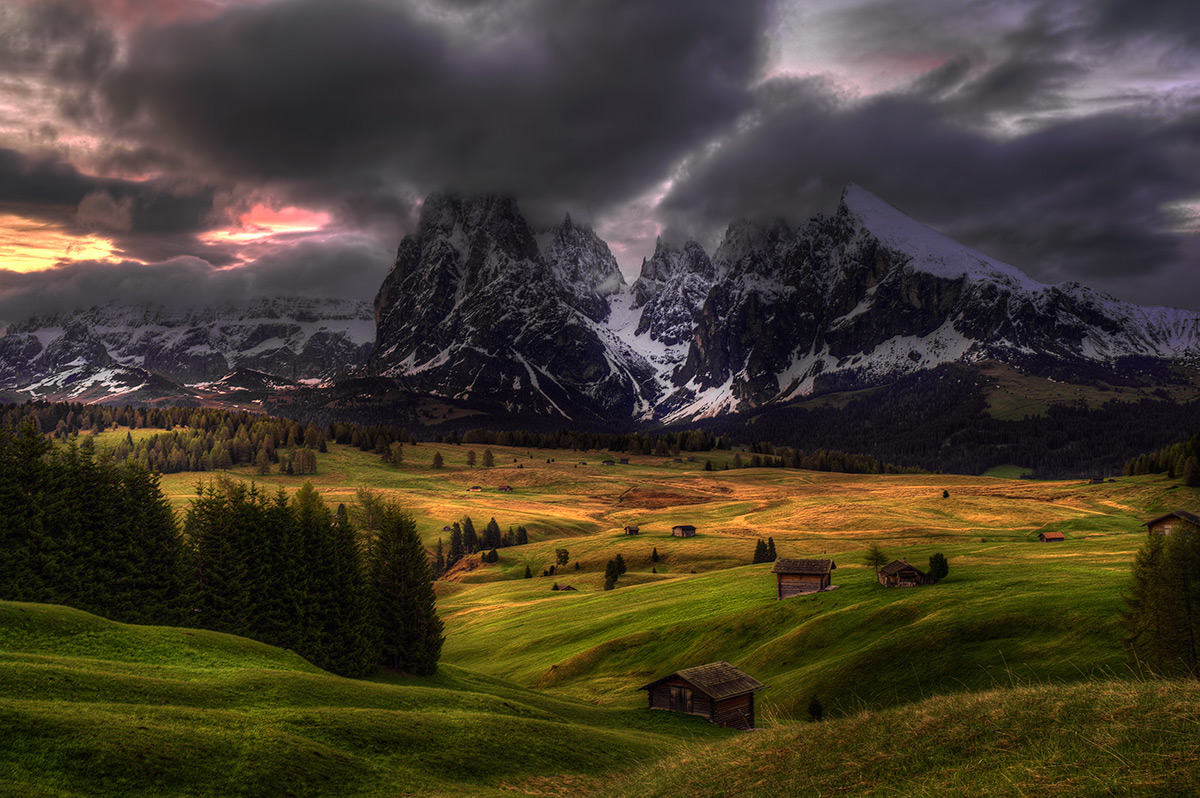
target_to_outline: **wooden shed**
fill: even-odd
[[[932,584],[934,580],[921,570],[903,560],[897,560],[879,569],[878,576],[879,583],[887,587],[908,587]]]
[[[776,561],[771,571],[777,575],[777,599],[783,599],[799,595],[818,592],[831,586],[831,571],[837,567],[831,559],[795,559],[781,558]]]
[[[1178,532],[1185,531],[1200,532],[1200,518],[1189,512],[1181,510],[1177,510],[1149,521],[1144,524],[1148,529],[1149,534],[1169,535]]]
[[[722,661],[677,671],[638,689],[648,691],[649,708],[687,713],[702,716],[716,724],[745,731],[754,728],[754,693],[766,686],[727,662]]]
[[[476,486],[472,486],[468,488],[468,492],[480,492],[482,491],[482,487],[477,485]]]
[[[498,492],[509,493],[513,493],[513,488],[508,485],[502,485],[498,487]]]
[[[1043,532],[1038,535],[1039,542],[1060,542],[1065,541],[1065,536],[1063,532],[1059,531],[1051,531],[1049,532]]]
[[[630,463],[630,459],[626,457],[627,458],[620,458],[619,462],[621,463],[619,464],[628,464]]]
[[[672,535],[678,537],[691,537],[696,535],[696,527],[692,525],[677,525],[672,528]]]
[[[636,525],[624,526],[624,533],[627,535],[636,535],[640,534],[640,527]]]

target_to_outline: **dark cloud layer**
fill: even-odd
[[[348,193],[385,175],[401,186],[513,192],[524,200],[595,207],[626,199],[654,182],[687,153],[721,131],[750,106],[749,86],[760,70],[764,30],[763,0],[733,3],[722,0],[604,0],[512,2],[474,27],[453,28],[421,18],[408,3],[379,0],[293,0],[231,12],[212,20],[147,31],[134,42],[128,64],[105,79],[104,94],[116,120],[151,143],[170,142],[228,177],[329,186],[330,193]]]
[[[1162,205],[1200,195],[1200,140],[1195,135],[1195,119],[1168,121],[1114,114],[1061,122],[1021,137],[998,139],[956,125],[952,111],[918,97],[894,95],[858,104],[840,104],[816,82],[785,81],[764,88],[766,109],[757,123],[693,166],[664,202],[667,210],[683,223],[709,229],[731,218],[783,215],[797,222],[818,211],[831,209],[845,182],[857,182],[920,219],[1044,279],[1104,279],[1134,271],[1144,277],[1175,263],[1182,251]]]
[[[81,261],[42,271],[22,273],[0,269],[0,326],[33,315],[84,309],[111,302],[160,304],[169,307],[196,307],[273,296],[312,296],[366,301],[372,299],[381,279],[380,263],[386,263],[389,255],[372,237],[359,235],[340,235],[282,246],[248,265],[217,270],[209,261],[193,257],[177,257],[151,265],[130,261],[115,264]]]

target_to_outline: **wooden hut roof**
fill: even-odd
[[[1143,526],[1148,526],[1173,517],[1181,519],[1199,527],[1200,525],[1200,518],[1189,512],[1182,510],[1176,510],[1146,522]]]
[[[1047,540],[1065,540],[1065,536],[1063,532],[1059,531],[1052,531],[1040,533],[1043,538]]]
[[[879,573],[888,576],[898,573],[901,571],[910,569],[915,571],[925,577],[924,572],[903,560],[896,560],[880,568]]]
[[[677,676],[685,680],[715,700],[720,700],[764,689],[765,685],[727,662],[722,661],[677,671],[637,689],[647,690],[667,679]]]
[[[799,559],[781,558],[776,561],[772,569],[772,573],[786,574],[824,575],[829,573],[837,566],[831,559]]]

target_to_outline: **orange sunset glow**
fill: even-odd
[[[81,260],[114,262],[121,259],[116,255],[114,241],[93,234],[76,235],[52,222],[36,221],[12,214],[0,214],[0,268],[20,272],[38,271],[52,268],[62,263]]]
[[[319,232],[330,224],[331,218],[327,213],[310,211],[295,207],[288,207],[273,209],[261,204],[255,206],[239,217],[237,226],[228,229],[211,231],[200,236],[201,241],[212,244],[229,243],[247,244],[277,236]]]

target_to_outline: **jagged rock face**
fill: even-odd
[[[820,392],[870,386],[949,362],[990,358],[1017,361],[1035,356],[1067,361],[1092,360],[1131,355],[1170,358],[1200,349],[1200,316],[1179,311],[1139,308],[1073,284],[1051,287],[1040,285],[1010,266],[992,260],[922,226],[864,190],[850,186],[834,217],[819,217],[792,231],[782,224],[759,225],[743,222],[732,224],[714,258],[720,277],[705,298],[685,362],[674,375],[675,393],[668,400],[675,412],[700,413],[756,406]]]
[[[561,245],[550,250],[567,261],[559,273],[542,257],[533,234],[513,200],[501,197],[463,197],[438,195],[426,200],[416,234],[406,237],[376,299],[377,341],[368,367],[378,376],[404,377],[418,389],[443,396],[486,401],[517,412],[553,414],[573,418],[630,417],[654,375],[649,365],[629,352],[617,351],[603,340],[589,314],[563,282],[564,277],[593,284],[592,294],[598,298],[603,279],[592,282],[594,261],[572,260],[570,253],[598,254],[586,235],[560,228],[554,237]]]
[[[659,238],[653,256],[643,263],[640,276],[632,286],[634,306],[643,309],[636,330],[637,335],[648,333],[651,339],[669,345],[685,342],[692,336],[700,307],[713,285],[715,273],[713,264],[704,251],[696,242],[689,241],[681,249],[665,245]]]
[[[618,264],[608,245],[589,228],[575,225],[568,214],[562,225],[538,238],[543,258],[550,266],[559,284],[566,289],[566,296],[571,304],[595,322],[606,322],[610,315],[610,307],[607,298],[622,292],[627,286]]]
[[[21,389],[37,383],[56,384],[55,378],[71,369],[109,379],[117,368],[134,370],[112,385],[126,384],[147,374],[164,376],[170,383],[192,384],[217,380],[235,367],[246,367],[295,380],[325,380],[342,376],[363,365],[369,353],[374,332],[368,303],[330,300],[276,298],[239,305],[173,310],[158,306],[113,304],[80,312],[31,318],[10,326],[0,343],[0,387]]]

